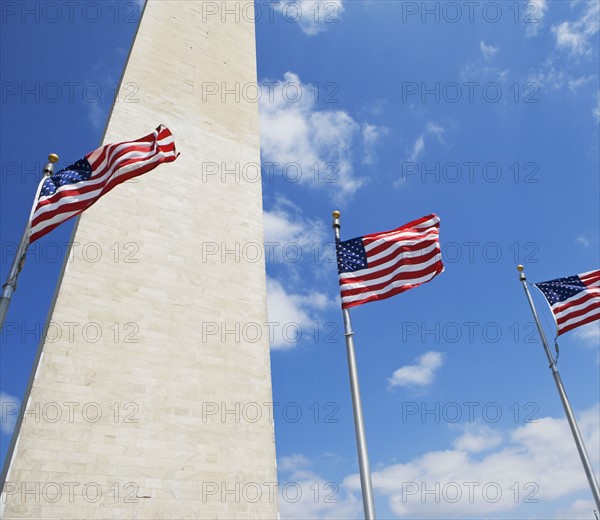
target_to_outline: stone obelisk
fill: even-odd
[[[257,74],[252,2],[147,1],[107,127],[104,143],[126,141],[145,135],[162,123],[172,130],[180,157],[175,161],[116,188],[81,216],[55,299],[46,334],[5,468],[2,505],[4,518],[150,519],[155,518],[277,518],[276,466],[267,319],[260,167],[258,104],[254,96]]]

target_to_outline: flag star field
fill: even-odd
[[[89,179],[91,175],[91,167],[89,163],[86,159],[81,159],[66,169],[58,172],[44,181],[40,194],[43,196],[51,195],[55,193],[59,187]]]
[[[599,1],[593,0],[476,2],[340,0],[255,1],[258,85],[203,83],[202,69],[196,70],[193,86],[199,97],[252,98],[259,112],[267,296],[279,504],[281,519],[351,519],[363,517],[358,463],[341,307],[345,289],[350,299],[370,295],[364,304],[347,305],[351,318],[377,517],[384,519],[593,519],[594,503],[516,267],[521,263],[547,338],[560,334],[558,367],[595,471],[600,477],[600,326],[594,301],[598,287],[586,277],[600,267],[600,162]],[[50,152],[59,155],[56,173],[72,164],[89,153],[99,147],[143,7],[143,1],[22,2],[0,2],[0,246],[0,275],[4,283]],[[63,264],[71,256],[86,260],[94,269],[94,252],[118,261],[136,261],[135,237],[117,237],[109,249],[93,244],[68,244],[76,218],[70,218],[31,243],[3,331],[0,353],[0,406],[22,403]],[[402,250],[408,264],[394,265],[395,254],[384,260],[374,282],[365,278],[374,267],[369,240],[434,214],[439,220],[420,251]],[[209,25],[252,13],[228,2],[197,2]],[[44,184],[44,198],[91,175],[84,159]],[[6,460],[15,418],[4,414],[0,423],[0,457]],[[250,178],[252,165],[226,165],[233,173],[223,175],[223,198],[236,175]],[[117,102],[126,105],[144,98],[134,85],[121,85]],[[84,322],[59,332],[85,346]],[[340,211],[340,262],[337,257],[331,212]],[[178,148],[195,136],[173,135]],[[168,175],[168,163],[147,175]]]
[[[551,307],[557,323],[557,331],[559,335],[580,326],[600,319],[600,269],[576,275],[536,284],[547,299]]]
[[[339,243],[338,248],[338,272],[352,272],[367,267],[367,256],[362,242],[362,238],[357,238],[355,239],[347,240]]]
[[[559,301],[563,301],[586,289],[586,287],[579,277],[580,276],[571,276],[564,278],[560,278],[556,280],[548,282],[543,282],[536,284],[546,296],[551,305],[553,305]]]

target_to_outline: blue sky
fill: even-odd
[[[342,239],[387,230],[435,211],[442,218],[440,235],[446,270],[429,284],[382,302],[370,303],[351,310],[377,511],[380,518],[592,518],[592,499],[514,266],[522,262],[531,281],[542,281],[595,269],[599,264],[599,3],[584,1],[478,2],[306,1],[295,3],[257,3],[257,55],[260,98],[265,236],[271,253],[267,267],[270,322],[275,322],[271,354],[275,429],[280,485],[280,508],[283,518],[361,518],[362,512],[354,431],[332,241],[331,210],[342,211]],[[63,166],[98,146],[140,13],[140,3],[54,2],[46,4],[3,2],[1,41],[1,263],[3,280],[28,214],[39,174],[49,152],[59,153]],[[72,227],[68,222],[32,246],[2,336],[0,383],[3,402],[22,399]],[[559,367],[595,468],[599,472],[600,418],[599,322],[561,337]],[[548,335],[552,337],[552,318],[540,295],[534,292]],[[12,424],[4,420],[0,435],[2,459],[9,445]]]

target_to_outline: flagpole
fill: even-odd
[[[518,264],[519,279],[522,283],[527,298],[549,363],[569,424],[572,433],[592,492],[597,509],[600,510],[600,490],[581,435],[578,426],[556,365],[556,361],[552,356],[532,299],[528,288],[523,266]]]
[[[342,309],[345,333],[350,383],[353,406],[355,429],[360,472],[361,488],[362,491],[365,520],[375,520],[375,509],[370,470],[368,456],[363,416],[353,338],[353,333],[349,311],[346,309]],[[333,217],[333,222],[332,226],[334,230],[336,242],[340,240],[340,211],[334,211],[332,215]]]
[[[31,221],[31,213],[20,240],[18,248],[14,257],[6,280],[2,287],[2,291],[0,301],[0,330],[2,329],[12,296],[16,290],[17,286],[17,280],[25,262],[26,252],[29,244]],[[60,158],[55,154],[51,154],[47,157],[49,161],[43,169],[44,177],[38,186],[32,207],[32,212],[35,207],[43,180],[54,173],[54,165]]]

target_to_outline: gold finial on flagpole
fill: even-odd
[[[340,223],[339,219],[341,214],[338,210],[336,210],[332,212],[333,221],[332,226],[336,233],[335,235],[337,240],[339,237]]]
[[[45,166],[43,170],[44,176],[48,177],[54,174],[54,164],[58,162],[59,158],[60,157],[56,154],[52,153],[48,155],[48,161],[49,161]]]
[[[520,272],[523,272],[524,268],[524,266],[520,264],[517,266],[517,270]]]

